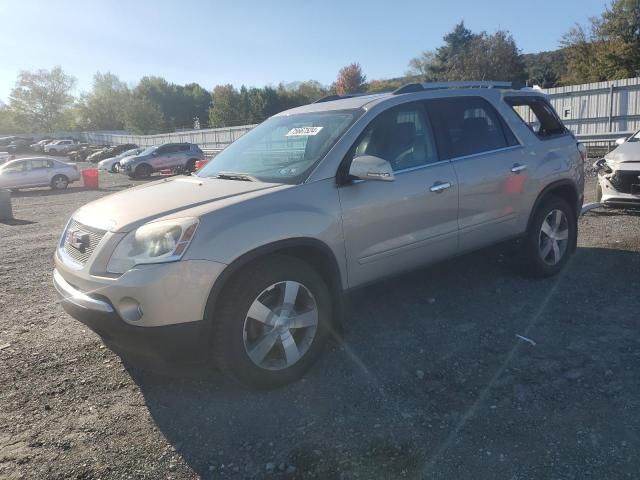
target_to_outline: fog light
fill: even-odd
[[[139,320],[143,317],[143,312],[141,306],[135,299],[128,297],[123,297],[120,301],[118,310],[121,316],[127,321],[134,322]]]

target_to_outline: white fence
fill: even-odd
[[[207,149],[222,149],[230,144],[255,127],[255,125],[247,125],[245,126],[231,127],[212,129],[204,129],[152,135],[115,134],[105,133],[84,132],[80,135],[82,140],[92,143],[99,144],[118,144],[133,143],[142,146],[148,146],[157,145],[165,143],[176,143],[185,142],[197,144],[202,148]]]
[[[546,89],[544,91],[567,127],[580,136],[590,136],[615,132],[632,132],[640,129],[640,77],[634,78]]]

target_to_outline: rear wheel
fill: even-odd
[[[575,248],[577,236],[577,220],[574,212],[566,201],[558,197],[550,196],[541,203],[534,215],[524,243],[524,255],[528,272],[535,276],[544,277],[554,275],[562,269]]]
[[[149,178],[153,172],[152,167],[146,164],[142,164],[135,168],[135,178],[144,179]]]
[[[213,339],[214,355],[218,365],[223,372],[243,385],[260,388],[273,388],[292,382],[301,377],[321,352],[328,335],[331,315],[331,298],[328,288],[319,274],[304,262],[292,257],[278,255],[266,259],[242,271],[233,278],[224,293],[223,302],[213,318]]]
[[[67,188],[69,182],[67,177],[63,175],[58,175],[54,176],[51,182],[51,188],[55,190],[63,190]]]

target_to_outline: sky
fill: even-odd
[[[217,84],[245,85],[258,87],[313,79],[327,85],[334,81],[340,67],[358,61],[369,80],[401,76],[406,72],[409,60],[425,50],[435,49],[442,44],[442,37],[461,20],[473,31],[509,29],[523,53],[556,49],[563,34],[576,23],[586,23],[590,17],[600,14],[608,2],[604,0],[477,1],[473,0],[432,1],[428,0],[338,0],[235,0],[231,1],[197,0],[0,0],[2,31],[0,35],[0,100],[6,102],[20,70],[49,69],[57,65],[77,79],[75,94],[90,90],[94,73],[110,71],[132,86],[144,75],[157,75],[177,84],[196,82],[210,90]]]

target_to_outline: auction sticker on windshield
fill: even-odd
[[[293,127],[286,135],[287,137],[294,136],[313,136],[318,134],[324,127]]]

